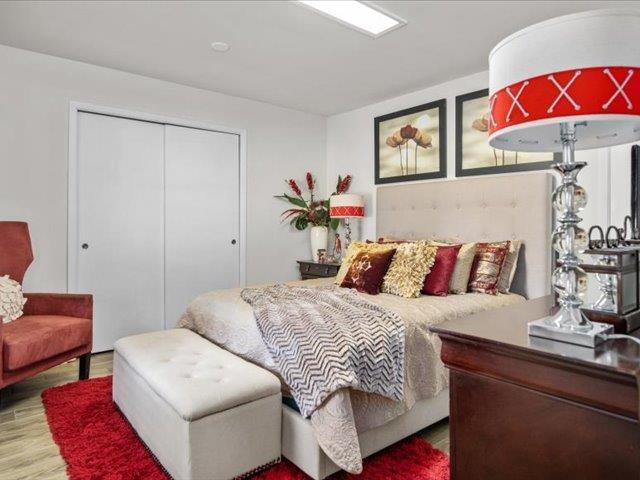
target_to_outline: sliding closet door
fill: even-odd
[[[164,125],[87,113],[80,113],[78,120],[77,210],[77,291],[94,294],[94,351],[112,350],[114,341],[124,336],[163,328],[163,182]]]
[[[217,289],[239,287],[239,137],[236,135],[167,125],[165,132],[165,297],[166,328],[173,327],[192,299],[202,293]]]

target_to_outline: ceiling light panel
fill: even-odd
[[[371,3],[352,0],[299,0],[299,3],[312,9],[317,12],[322,14],[349,27],[374,37],[378,37],[406,24],[405,21],[396,16],[393,16]]]

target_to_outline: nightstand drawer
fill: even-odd
[[[339,264],[322,264],[311,262],[302,261],[298,261],[300,272],[301,278],[304,279],[330,277],[336,276],[340,266]]]

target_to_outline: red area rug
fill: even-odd
[[[146,448],[135,432],[111,400],[111,377],[102,377],[51,388],[43,392],[42,396],[50,429],[63,457],[68,465],[67,472],[71,480],[169,480],[168,476]],[[418,437],[412,437],[366,459],[364,463],[364,472],[360,475],[352,475],[340,472],[330,478],[337,480],[357,479],[362,480],[449,480],[449,459],[446,454],[433,448],[429,443]],[[284,460],[279,464],[255,476],[251,480],[306,480],[310,478],[288,461]]]

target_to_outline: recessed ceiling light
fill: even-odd
[[[219,52],[227,52],[230,48],[229,44],[228,44],[224,42],[211,42],[211,47],[214,51]]]
[[[388,32],[406,24],[406,21],[398,17],[385,12],[379,7],[369,2],[365,2],[352,0],[299,0],[300,4],[307,6],[318,12],[350,27],[374,37],[378,37]]]

